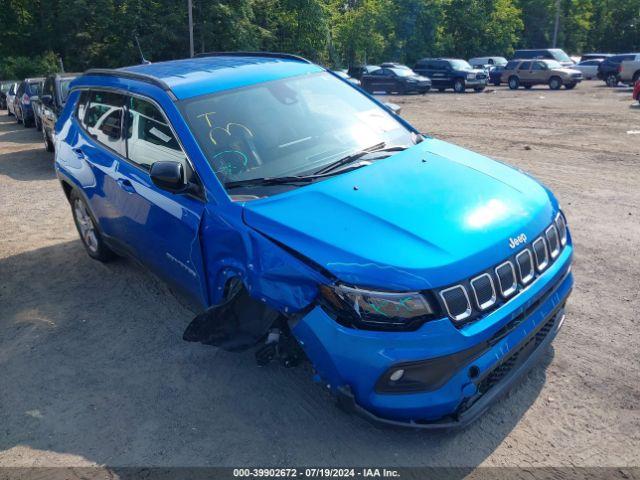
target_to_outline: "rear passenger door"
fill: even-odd
[[[432,81],[432,87],[445,87],[449,86],[450,80],[450,72],[448,71],[449,63],[442,61],[431,61],[429,64],[431,73],[430,77]]]

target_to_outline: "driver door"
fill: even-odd
[[[536,84],[546,83],[547,79],[547,66],[544,62],[538,61],[534,61],[532,65],[531,72],[530,76],[531,76],[532,83],[538,83]]]

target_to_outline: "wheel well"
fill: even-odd
[[[68,201],[70,201],[70,198],[71,192],[73,188],[67,181],[63,180],[61,180],[61,185]]]

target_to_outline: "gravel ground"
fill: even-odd
[[[132,261],[120,260],[106,266],[89,259],[79,242],[68,206],[52,169],[53,156],[43,150],[39,132],[21,127],[3,113],[0,125],[0,466],[152,466],[378,465],[395,466],[640,466],[640,341],[638,312],[640,308],[640,136],[627,131],[640,131],[640,109],[631,105],[629,89],[607,89],[598,82],[586,82],[573,91],[488,89],[484,94],[437,94],[390,98],[403,107],[403,115],[424,131],[517,166],[533,174],[556,192],[567,214],[576,246],[574,293],[569,301],[565,324],[544,361],[522,383],[470,428],[458,433],[433,433],[378,429],[337,409],[321,386],[312,382],[306,369],[257,368],[251,353],[233,354],[181,341],[181,334],[194,315],[172,293],[168,287]]]

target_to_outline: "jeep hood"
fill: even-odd
[[[446,285],[498,263],[511,254],[509,238],[525,234],[530,241],[550,223],[557,208],[556,200],[544,187],[527,175],[503,164],[439,140],[427,139],[418,145],[362,168],[275,196],[246,203],[244,209],[244,220],[249,226],[321,266],[341,281],[348,284],[388,290],[418,290]]]

